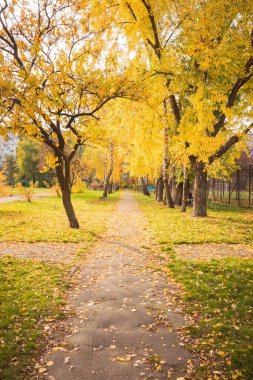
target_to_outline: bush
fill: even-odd
[[[20,182],[16,184],[17,193],[23,197],[23,198],[29,202],[31,202],[33,198],[35,190],[38,186],[38,181],[35,182],[31,181],[30,181],[28,187],[24,187]]]

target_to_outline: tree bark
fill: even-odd
[[[70,224],[70,227],[73,228],[79,229],[79,224],[77,219],[75,213],[71,200],[71,191],[67,189],[64,189],[62,192],[62,198],[64,207]]]
[[[162,202],[163,200],[163,196],[164,186],[163,179],[162,175],[158,178],[157,189],[157,202]]]
[[[142,189],[144,195],[146,196],[150,196],[150,193],[149,192],[146,184],[143,177],[141,177]]]
[[[104,187],[103,196],[101,197],[106,198],[108,195],[109,182],[113,171],[113,144],[111,139],[110,141],[110,168],[108,172],[105,176]],[[106,170],[107,168],[107,161],[105,164]]]
[[[194,167],[194,172],[195,176],[194,181],[194,193],[193,212],[192,216],[195,217],[206,217],[207,215],[207,173],[205,169],[205,164],[202,162],[197,162]]]
[[[184,174],[183,188],[182,203],[181,212],[186,212],[187,205],[188,195],[190,188],[190,181],[188,177],[188,172],[186,168]]]
[[[164,182],[165,193],[167,202],[168,202],[168,207],[170,208],[174,208],[174,206],[173,199],[172,199],[170,190],[168,180],[165,179]]]
[[[164,113],[164,126],[165,124],[164,131],[164,146],[163,163],[162,170],[164,187],[167,201],[168,203],[168,207],[170,208],[174,208],[174,204],[172,199],[168,181],[168,165],[169,167],[168,158],[168,147],[169,131],[168,124],[167,111],[167,107],[166,100],[163,101]]]
[[[65,159],[63,164],[63,162],[62,158],[58,157],[58,162],[56,168],[56,173],[59,185],[60,185],[62,196],[63,205],[71,228],[79,229],[79,224],[72,204],[71,197],[71,188],[70,167],[70,163]]]
[[[175,179],[173,175],[173,177],[171,181],[171,193],[174,205],[176,205],[181,206],[182,204],[183,185],[183,182],[181,182],[177,184]]]

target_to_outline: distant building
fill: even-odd
[[[19,139],[18,136],[15,136],[11,134],[10,133],[7,140],[6,140],[1,137],[0,138],[0,168],[2,168],[3,167],[5,163],[5,159],[6,155],[11,155],[16,156],[17,147]]]

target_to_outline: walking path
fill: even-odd
[[[0,203],[10,203],[22,200],[25,198],[20,195],[14,195],[12,196],[0,197]],[[53,195],[49,193],[39,193],[32,196],[35,198],[47,197]]]
[[[168,379],[187,378],[185,370],[190,354],[186,349],[176,333],[176,329],[184,323],[184,316],[171,310],[170,296],[175,290],[171,285],[167,284],[165,276],[158,272],[148,268],[152,255],[150,249],[156,249],[155,241],[144,217],[131,193],[125,191],[109,223],[109,229],[104,235],[103,241],[98,242],[79,275],[79,286],[71,297],[71,303],[76,311],[76,316],[69,320],[68,325],[70,332],[66,339],[68,344],[49,348],[43,359],[45,369],[40,366],[41,378],[52,380],[87,380]]]

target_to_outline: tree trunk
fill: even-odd
[[[171,193],[174,205],[176,205],[181,206],[182,204],[183,185],[183,182],[181,182],[177,184],[175,179],[174,176],[171,182],[172,186],[171,191]]]
[[[70,163],[65,160],[63,165],[63,161],[62,158],[58,157],[58,162],[56,168],[56,173],[59,185],[60,185],[62,196],[63,205],[65,209],[69,222],[71,228],[74,228],[79,229],[79,224],[72,204],[71,197],[71,189],[70,168]],[[64,173],[64,168],[65,170],[65,176]]]
[[[162,175],[158,178],[157,189],[157,202],[162,202],[163,200],[163,196],[164,186],[163,179]]]
[[[109,183],[113,170],[113,144],[111,139],[110,141],[110,169],[106,175],[105,176],[104,187],[103,196],[101,197],[106,198],[108,194]],[[105,161],[105,170],[107,170],[107,161]]]
[[[168,203],[168,207],[170,208],[174,208],[174,206],[173,199],[172,199],[170,190],[168,180],[164,180],[164,184],[166,199]]]
[[[167,107],[166,100],[163,101],[164,113],[164,126],[165,124],[164,133],[164,143],[163,162],[162,169],[163,181],[165,192],[165,193],[169,208],[174,208],[174,206],[168,182],[168,165],[169,167],[168,158],[168,147],[169,131],[168,124],[167,111]]]
[[[142,189],[144,195],[146,196],[150,196],[150,193],[149,192],[146,184],[143,177],[141,177]]]
[[[206,188],[207,182],[207,173],[205,170],[205,166],[203,162],[200,162],[195,164],[194,171],[195,176],[194,183],[194,195],[193,212],[192,216],[195,217],[206,217],[207,215],[207,186]]]
[[[62,189],[62,198],[64,207],[70,224],[70,227],[73,228],[79,229],[79,224],[77,219],[75,213],[71,200],[71,191],[67,189],[68,190],[64,189],[63,191]]]
[[[186,168],[184,174],[183,188],[182,203],[181,212],[186,212],[187,205],[188,195],[190,188],[190,181],[188,177],[188,172]]]

